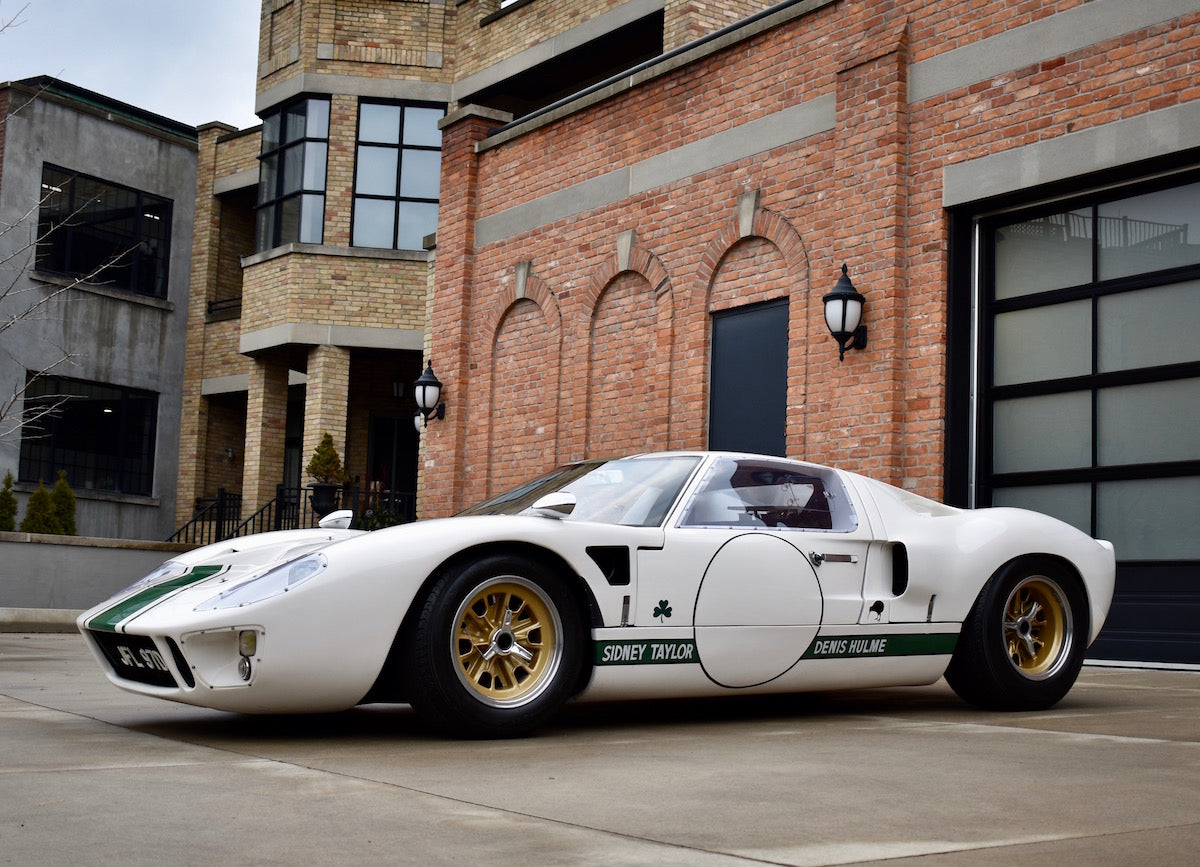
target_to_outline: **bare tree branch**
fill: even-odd
[[[36,262],[37,246],[48,239],[53,232],[67,226],[78,225],[77,218],[99,198],[88,199],[78,206],[58,225],[38,236],[34,227],[43,207],[60,190],[49,190],[13,224],[5,226],[0,231],[0,238],[24,226],[28,231],[30,240],[15,247],[0,260],[0,273],[8,272],[9,276],[0,282],[0,305],[9,308],[0,318],[0,336],[21,322],[35,318],[44,312],[53,301],[73,289],[87,285],[105,285],[98,278],[137,248],[132,245],[99,264],[87,274],[71,277],[47,290],[45,282],[23,287],[22,282]],[[17,410],[33,383],[79,355],[60,348],[61,354],[54,362],[28,374],[24,383],[18,386],[0,402],[0,441],[24,430],[28,433],[36,422],[56,414],[71,396],[65,395],[56,401],[40,403]],[[25,365],[9,353],[5,353],[21,366]]]
[[[0,34],[13,27],[19,26],[23,23],[20,19],[23,14],[28,8],[30,4],[26,3],[18,9],[16,13],[6,19],[0,15]]]

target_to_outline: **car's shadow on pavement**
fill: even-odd
[[[727,723],[818,724],[854,716],[893,717],[910,721],[945,721],[948,715],[964,723],[1004,720],[1012,715],[977,710],[959,699],[942,684],[926,687],[887,688],[840,692],[710,698],[572,703],[532,737],[571,737],[669,727],[678,731]],[[313,741],[333,738],[367,742],[388,740],[446,741],[448,736],[424,725],[409,705],[380,703],[331,714],[247,715],[199,709],[184,716],[146,717],[125,723],[129,729],[172,739],[200,743]]]

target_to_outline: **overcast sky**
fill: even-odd
[[[0,0],[0,25],[16,17],[18,23],[0,33],[0,82],[46,74],[192,126],[218,120],[242,128],[259,123],[253,112],[256,78],[258,29],[261,6],[259,0]]]

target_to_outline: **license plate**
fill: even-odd
[[[173,687],[178,686],[163,657],[151,638],[144,636],[99,632],[91,632],[119,677],[156,686]]]

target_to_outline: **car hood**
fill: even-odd
[[[199,548],[173,557],[148,575],[81,615],[78,622],[81,627],[112,630],[122,621],[166,598],[182,592],[194,597],[194,591],[217,585],[231,586],[278,565],[362,534],[358,531],[314,529],[274,532],[232,539]]]

